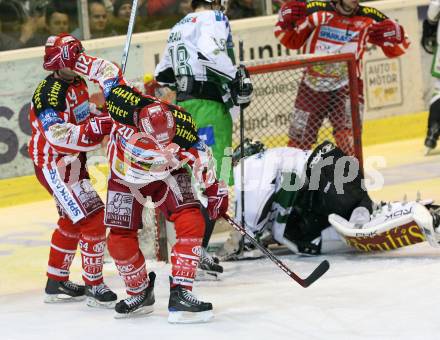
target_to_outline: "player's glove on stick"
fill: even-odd
[[[241,106],[241,108],[246,108],[250,104],[252,96],[253,91],[253,87],[251,79],[248,71],[244,65],[239,65],[237,70],[236,77],[232,84],[232,90],[231,88],[233,100],[235,104]]]
[[[105,135],[109,135],[112,129],[113,123],[112,117],[107,116],[102,117],[94,117],[90,118],[86,124],[85,131],[86,136],[92,141],[101,141]]]
[[[432,54],[433,54],[437,45],[437,36],[438,22],[434,23],[430,22],[427,18],[423,22],[423,30],[421,42],[422,46],[427,53]]]
[[[205,194],[208,199],[208,204],[207,208],[209,217],[211,220],[215,220],[222,216],[227,212],[228,204],[228,190],[226,185],[222,182],[216,182],[207,188],[206,187]]]
[[[369,28],[369,42],[378,45],[386,46],[387,45],[404,43],[405,38],[404,28],[394,21],[390,19],[385,20],[374,24]]]

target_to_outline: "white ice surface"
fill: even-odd
[[[214,304],[215,318],[211,323],[190,325],[171,325],[167,323],[168,282],[169,266],[161,263],[149,263],[149,269],[157,272],[155,313],[148,317],[134,319],[114,320],[112,310],[91,309],[82,302],[58,304],[43,304],[43,292],[44,278],[35,283],[35,289],[8,295],[0,295],[0,340],[31,339],[87,339],[108,340],[113,339],[136,340],[201,339],[205,340],[286,339],[440,339],[440,251],[425,243],[396,251],[374,255],[346,254],[327,257],[331,264],[330,271],[307,290],[301,287],[266,259],[224,263],[225,273],[220,282],[198,282],[194,291],[201,298]],[[309,273],[322,258],[307,258],[288,255],[280,257],[289,267],[303,276]],[[124,294],[122,283],[114,271],[105,281],[123,298]],[[113,268],[113,264],[106,264],[107,269]]]

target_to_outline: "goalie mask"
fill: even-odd
[[[172,113],[166,104],[157,102],[144,107],[140,110],[137,127],[142,132],[148,135],[157,146],[165,146],[171,143],[176,133],[176,124]]]
[[[261,152],[265,151],[266,149],[265,145],[259,141],[257,141],[253,142],[252,139],[246,138],[243,143],[244,147],[244,157],[248,157]],[[241,146],[239,145],[234,149],[232,157],[233,164],[235,164],[239,162],[241,158]]]

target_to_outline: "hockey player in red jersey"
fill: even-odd
[[[200,211],[200,204],[193,189],[191,174],[203,186],[208,203],[207,209],[211,219],[216,219],[226,211],[228,199],[226,187],[220,184],[215,178],[210,151],[197,136],[197,130],[190,114],[179,107],[162,102],[156,98],[146,95],[127,84],[120,69],[109,61],[79,53],[71,70],[100,85],[106,100],[106,106],[110,115],[115,120],[108,148],[108,155],[110,166],[105,223],[110,229],[108,241],[108,249],[125,284],[128,297],[115,305],[117,319],[137,314],[146,314],[153,311],[155,273],[147,273],[144,256],[139,248],[137,230],[142,227],[141,213],[146,196],[150,196],[155,204],[175,226],[177,240],[171,251],[172,276],[170,277],[169,322],[174,323],[205,322],[212,318],[212,305],[198,300],[191,292],[200,254],[200,248],[204,230],[204,219]]]
[[[87,297],[88,306],[113,308],[118,297],[103,282],[102,268],[105,243],[104,204],[91,185],[86,165],[86,152],[99,148],[102,137],[110,132],[113,123],[109,116],[96,110],[92,114],[89,104],[88,90],[85,81],[67,68],[72,61],[71,57],[83,49],[81,43],[71,35],[63,34],[49,37],[45,46],[44,69],[52,72],[38,86],[32,98],[30,113],[30,120],[32,128],[32,136],[29,143],[29,154],[34,163],[36,177],[39,181],[54,198],[59,214],[58,226],[52,235],[47,274],[46,297],[45,302],[50,302],[82,300]],[[81,252],[84,286],[69,281],[69,270],[79,242]]]
[[[314,1],[308,2],[300,0],[285,3],[279,11],[279,16],[275,29],[275,35],[284,46],[293,49],[301,49],[302,53],[322,55],[327,54],[353,53],[357,62],[357,72],[359,87],[360,103],[363,104],[363,96],[361,76],[361,64],[366,45],[370,43],[380,47],[385,55],[390,58],[404,54],[409,45],[403,27],[376,9],[359,5],[359,0],[348,0]],[[289,130],[289,145],[303,149],[310,149],[316,141],[318,131],[324,119],[328,117],[333,126],[333,134],[338,145],[348,154],[354,154],[353,145],[346,140],[352,140],[351,113],[348,92],[348,85],[347,70],[342,67],[319,65],[308,68],[300,84],[291,119],[291,124]]]

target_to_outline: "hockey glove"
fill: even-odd
[[[253,87],[251,79],[248,71],[244,65],[239,65],[238,70],[237,68],[236,78],[233,80],[231,90],[234,104],[239,105],[243,109],[249,106],[252,96],[253,91]]]
[[[370,26],[369,31],[369,42],[376,45],[383,46],[393,44],[399,44],[405,41],[405,35],[403,27],[391,19],[387,19],[380,22],[374,24]]]
[[[208,204],[207,208],[209,217],[212,220],[216,220],[227,212],[228,206],[228,189],[224,182],[220,182],[216,181],[215,183],[210,186],[205,190],[205,194],[208,199]]]
[[[101,117],[94,117],[90,118],[85,127],[85,135],[92,141],[101,141],[104,136],[110,134],[113,125],[113,121],[111,117],[107,116]]]
[[[281,8],[279,12],[279,16],[278,20],[279,26],[283,29],[287,30],[292,29],[295,27],[297,21],[301,20],[307,16],[306,7],[306,3],[299,1],[291,1],[284,4]]]
[[[426,18],[423,22],[423,31],[422,35],[421,44],[425,51],[430,54],[433,54],[437,45],[437,36],[438,22],[434,23],[432,23],[428,20]]]

